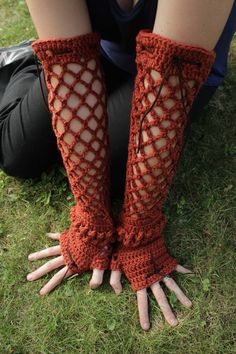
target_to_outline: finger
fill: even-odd
[[[176,267],[176,271],[181,272],[179,273],[190,274],[196,274],[191,270],[186,268],[180,265],[177,265]]]
[[[94,289],[98,287],[102,284],[103,280],[104,270],[94,269],[93,272],[92,277],[90,281],[89,285],[91,289]]]
[[[55,256],[61,255],[61,250],[60,245],[58,245],[56,246],[50,247],[46,249],[40,250],[40,251],[29,254],[28,258],[30,261],[37,260],[41,259],[46,257]]]
[[[27,280],[29,281],[33,281],[38,279],[44,275],[57,268],[63,265],[64,265],[64,261],[63,256],[59,256],[59,257],[53,259],[49,261],[43,265],[33,272],[28,274],[27,276]]]
[[[165,318],[168,323],[173,326],[177,325],[178,322],[171,309],[164,292],[159,283],[157,282],[151,285],[151,287],[152,291],[161,310],[162,311]]]
[[[122,289],[121,279],[121,275],[122,275],[121,271],[117,270],[111,272],[110,283],[111,286],[114,290],[117,295],[121,293]]]
[[[70,271],[67,266],[65,266],[52,277],[49,281],[39,292],[40,295],[44,295],[50,292],[64,280],[62,279],[65,279],[72,275],[74,273]]]
[[[138,291],[137,292],[137,299],[139,315],[140,324],[142,328],[142,329],[147,330],[150,328],[150,325],[148,311],[148,301],[146,288]]]
[[[46,233],[46,235],[50,238],[54,240],[59,240],[60,238],[60,233]]]
[[[170,290],[176,294],[176,296],[181,303],[185,306],[187,307],[191,307],[192,305],[192,303],[183,292],[172,278],[168,277],[165,277],[163,280],[165,284]]]

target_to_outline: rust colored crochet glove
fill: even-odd
[[[52,116],[52,124],[57,140],[58,147],[61,153],[76,204],[70,211],[71,225],[69,229],[60,234],[60,243],[63,257],[66,264],[72,272],[81,273],[93,268],[107,269],[109,265],[111,252],[111,243],[113,236],[113,227],[109,207],[109,162],[107,124],[106,94],[100,60],[100,36],[96,33],[88,33],[77,37],[61,39],[38,40],[33,43],[32,47],[42,64],[45,76],[48,93],[48,103]]]
[[[160,280],[176,268],[177,261],[167,253],[163,237],[163,229],[167,221],[161,210],[170,186],[182,148],[184,131],[187,121],[187,115],[198,92],[208,75],[215,56],[214,52],[169,40],[147,30],[139,31],[137,38],[136,55],[137,73],[132,104],[126,182],[125,199],[119,225],[117,229],[119,244],[117,251],[113,256],[111,267],[114,270],[120,269],[127,277],[135,291],[145,288]]]

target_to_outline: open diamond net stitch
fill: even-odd
[[[174,175],[183,144],[184,129],[187,122],[187,114],[201,86],[206,79],[214,60],[214,53],[201,48],[190,46],[175,42],[152,33],[147,30],[139,31],[137,38],[136,55],[137,73],[132,104],[126,180],[125,200],[117,231],[120,244],[117,251],[113,256],[111,268],[122,270],[130,281],[134,290],[138,290],[149,286],[174,270],[177,264],[176,260],[167,253],[164,242],[162,232],[167,220],[161,210]]]
[[[113,229],[109,207],[109,161],[107,123],[106,96],[102,69],[100,63],[99,52],[100,36],[96,33],[89,33],[77,37],[62,39],[37,40],[33,43],[32,47],[42,64],[48,91],[48,105],[52,115],[52,124],[57,140],[58,147],[61,153],[76,204],[70,211],[71,225],[69,229],[61,233],[60,238],[61,249],[66,264],[74,272],[82,272],[93,268],[106,269],[109,264],[109,258],[111,254],[111,243],[113,236]]]

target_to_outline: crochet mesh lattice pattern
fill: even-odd
[[[82,272],[95,267],[104,269],[108,266],[111,249],[110,244],[113,232],[113,228],[109,208],[109,159],[107,126],[106,93],[101,65],[100,66],[99,50],[100,36],[94,32],[72,38],[41,40],[34,42],[32,46],[42,64],[45,76],[48,93],[48,102],[49,108],[52,113],[52,125],[68,176],[72,191],[77,205],[71,209],[71,226],[69,230],[61,233],[60,240],[64,260],[70,269],[75,272]]]
[[[121,268],[131,282],[133,289],[137,290],[148,286],[161,279],[175,269],[177,264],[176,260],[168,255],[163,240],[162,231],[167,221],[161,210],[174,175],[183,144],[184,129],[187,122],[187,115],[199,90],[208,75],[214,59],[214,53],[201,48],[193,47],[178,43],[146,31],[141,31],[137,37],[136,55],[137,73],[132,104],[129,149],[127,166],[125,200],[119,226],[117,230],[120,243],[120,248],[113,258],[112,269]],[[154,104],[151,110],[145,115],[152,104]],[[140,134],[140,123],[142,119],[142,129]]]

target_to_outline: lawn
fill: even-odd
[[[183,308],[169,292],[164,289],[180,322],[174,329],[168,326],[150,293],[152,329],[145,334],[139,327],[135,295],[125,280],[122,295],[117,296],[112,292],[106,274],[106,284],[96,291],[91,291],[88,286],[90,275],[76,276],[66,281],[48,296],[40,297],[37,292],[51,275],[32,283],[26,282],[26,275],[44,261],[35,264],[28,262],[27,255],[32,252],[55,244],[45,236],[46,231],[63,231],[68,225],[68,212],[73,201],[64,172],[56,167],[42,174],[40,179],[23,181],[7,176],[0,171],[0,282],[0,354],[14,353],[21,354],[98,353],[109,354],[122,353],[225,354],[236,353],[235,336],[235,165],[236,153],[235,134],[236,98],[236,37],[231,47],[227,80],[220,88],[204,113],[194,125],[184,152],[165,207],[170,222],[165,230],[166,240],[172,255],[176,256],[181,264],[190,266],[196,273],[195,278],[174,274],[175,279],[193,302],[191,310]],[[0,46],[12,44],[35,35],[24,1],[0,0]]]

